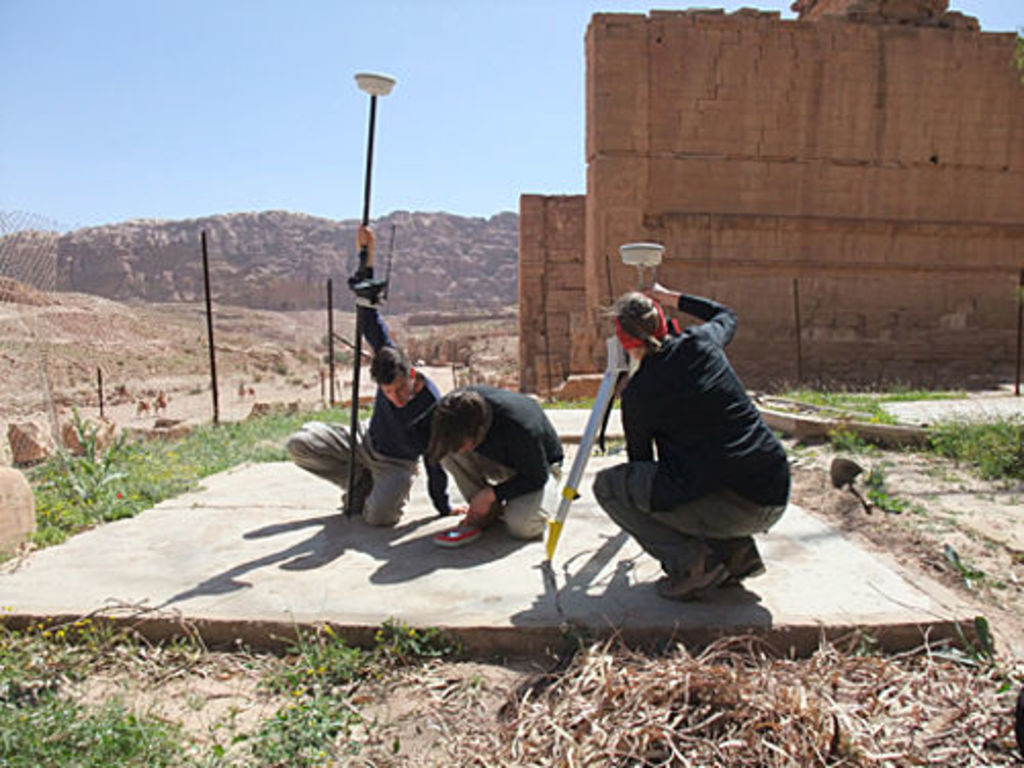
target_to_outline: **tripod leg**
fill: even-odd
[[[562,491],[558,510],[555,519],[549,521],[546,548],[548,560],[552,559],[572,502],[579,497],[578,487],[598,433],[614,398],[616,384],[620,372],[627,369],[625,353],[617,338],[613,336],[606,339],[607,355],[607,366],[578,450]]]

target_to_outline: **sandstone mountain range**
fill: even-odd
[[[138,220],[74,230],[65,234],[31,231],[16,232],[0,238],[0,274],[41,289],[87,293],[121,301],[194,302],[204,298],[200,232],[206,231],[211,278],[211,292],[216,303],[271,310],[301,310],[325,307],[327,278],[333,278],[335,308],[352,308],[352,296],[344,281],[357,265],[354,246],[358,220],[335,220],[282,211],[219,215],[179,221]],[[518,254],[518,215],[508,211],[483,219],[449,214],[395,211],[372,222],[377,235],[377,275],[382,275],[391,259],[390,313],[489,311],[515,304]]]
[[[7,225],[16,217],[0,215],[0,466],[12,460],[5,437],[10,423],[30,422],[55,436],[74,408],[84,418],[99,418],[102,390],[106,393],[104,416],[121,427],[142,428],[154,420],[153,404],[163,392],[166,404],[158,416],[193,424],[211,420],[211,369],[205,313],[200,232],[206,231],[210,266],[220,416],[230,420],[243,418],[258,405],[282,404],[318,407],[350,393],[354,312],[346,279],[356,266],[354,247],[358,220],[336,221],[300,214],[273,211],[214,216],[184,221],[133,221],[60,233]],[[517,386],[517,323],[518,215],[504,212],[483,220],[442,213],[395,212],[373,222],[378,235],[378,274],[385,273],[394,229],[391,283],[385,314],[395,340],[439,381]],[[335,388],[330,391],[326,282],[331,277],[334,286]]]

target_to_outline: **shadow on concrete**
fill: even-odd
[[[595,550],[579,552],[562,564],[559,575],[547,559],[536,566],[544,586],[531,607],[512,616],[510,620],[514,626],[532,627],[551,623],[552,613],[558,616],[565,635],[585,639],[592,633],[601,636],[612,634],[644,641],[647,635],[665,637],[663,624],[647,627],[639,615],[650,616],[652,606],[665,618],[677,617],[676,624],[681,633],[688,627],[769,628],[773,626],[772,613],[761,604],[761,596],[743,586],[717,589],[700,601],[676,603],[657,596],[653,581],[637,581],[638,564],[649,556],[642,553],[612,561],[629,540],[629,535],[621,531],[609,537]],[[558,586],[559,577],[564,584]]]
[[[432,536],[421,537],[398,543],[387,550],[387,556],[379,558],[385,562],[370,576],[370,582],[376,584],[392,584],[411,580],[442,569],[459,570],[473,568],[508,556],[524,547],[535,547],[542,553],[544,545],[539,541],[526,541],[510,537],[501,525],[497,525],[484,532],[480,539],[465,547],[452,549],[437,546],[432,540]]]
[[[283,562],[282,569],[296,562],[317,563],[306,567],[310,568],[329,563],[341,555],[345,548],[337,538],[330,535],[330,530],[337,520],[338,514],[319,517],[268,526],[243,534],[242,539],[251,539],[283,534],[305,527],[320,526],[319,530],[311,537],[283,550],[248,561],[208,578],[189,590],[175,594],[157,607],[159,609],[200,596],[224,595],[237,590],[250,588],[252,584],[238,578],[257,569]]]
[[[284,549],[245,562],[202,581],[194,587],[171,597],[156,608],[162,608],[197,597],[227,594],[231,592],[252,587],[252,583],[239,579],[244,575],[258,569],[278,564],[283,571],[307,571],[326,566],[344,554],[347,549],[356,548],[383,557],[386,553],[386,547],[381,547],[377,539],[384,537],[390,539],[402,536],[429,521],[418,520],[392,528],[374,528],[348,519],[338,513],[269,525],[244,533],[241,538],[248,540],[258,539],[287,534],[303,528],[316,528],[315,532],[306,539]],[[360,525],[365,531],[357,531],[353,525]]]
[[[288,534],[307,528],[316,530],[307,538],[284,549],[249,560],[204,580],[192,588],[174,595],[157,607],[162,608],[197,597],[220,595],[252,587],[251,583],[240,578],[246,574],[258,569],[276,565],[283,570],[295,572],[312,570],[326,566],[350,550],[362,552],[384,563],[370,576],[371,583],[385,584],[409,581],[443,568],[459,569],[472,568],[506,556],[531,543],[510,538],[497,526],[472,545],[463,549],[451,550],[439,547],[431,541],[431,535],[405,539],[418,529],[435,522],[438,518],[420,518],[392,527],[369,526],[357,518],[347,518],[342,514],[331,514],[269,525],[244,533],[242,539],[253,540]]]

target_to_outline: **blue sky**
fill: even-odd
[[[591,13],[689,7],[645,0],[364,0],[0,0],[0,211],[29,212],[69,228],[142,218],[175,219],[234,212],[282,209],[339,219],[361,216],[369,98],[357,89],[352,75],[363,70],[387,72],[399,79],[393,94],[379,100],[371,217],[402,209],[484,216],[517,208],[520,193],[576,194],[584,190],[583,129],[584,32]],[[951,8],[978,17],[985,31],[1014,31],[1024,24],[1022,0],[953,0]],[[694,4],[731,10],[746,5],[793,16],[786,1]]]

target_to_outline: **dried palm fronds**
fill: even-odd
[[[893,657],[843,654],[834,645],[822,645],[811,658],[798,660],[771,658],[750,639],[719,641],[694,658],[682,646],[667,656],[651,657],[603,642],[579,653],[564,672],[524,689],[506,709],[506,750],[485,762],[545,766],[642,765],[795,766],[1018,765],[1013,742],[1013,698],[1023,670],[965,664],[927,648]]]

